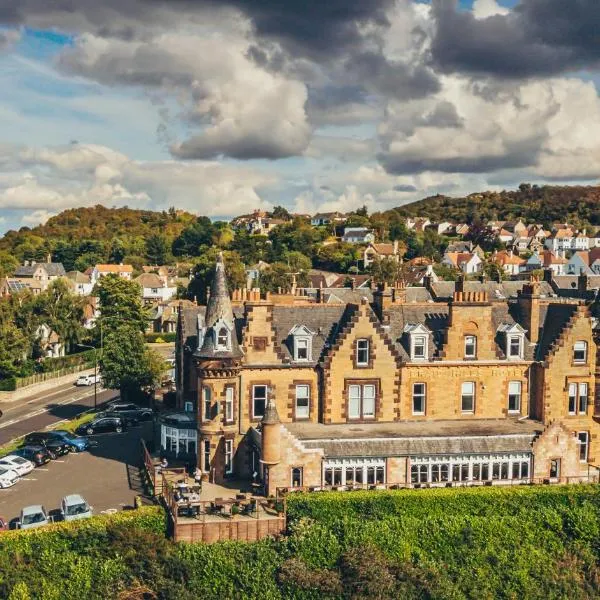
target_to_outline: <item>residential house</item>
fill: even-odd
[[[463,253],[457,252],[446,252],[443,257],[441,263],[447,266],[458,269],[465,274],[472,274],[480,272],[483,268],[483,261],[476,252],[467,252]]]
[[[498,231],[497,236],[498,240],[503,243],[509,245],[510,245],[514,242],[515,238],[515,234],[503,228]]]
[[[555,275],[562,275],[566,274],[566,266],[568,261],[565,257],[563,252],[557,253],[556,254],[548,250],[546,250],[541,253],[543,268],[548,269]]]
[[[19,266],[15,271],[13,279],[25,282],[33,280],[39,282],[39,290],[44,291],[50,283],[55,280],[66,275],[66,273],[62,263],[52,263],[49,255],[47,262],[25,261],[23,265]]]
[[[100,278],[110,274],[115,274],[124,279],[131,280],[133,275],[133,268],[131,265],[117,264],[98,264],[93,267],[89,268],[85,273],[90,276],[92,284],[94,285],[98,282]]]
[[[385,258],[392,259],[399,263],[400,257],[398,250],[398,241],[396,240],[390,243],[369,243],[365,249],[363,255],[363,260],[364,268],[366,269],[376,260]]]
[[[405,224],[406,224],[407,229],[411,229],[417,232],[423,232],[431,223],[430,219],[426,217],[407,217]]]
[[[167,277],[162,277],[155,273],[143,273],[134,280],[138,283],[142,291],[142,298],[145,303],[156,302],[167,302],[173,298],[177,293],[177,285],[174,280]]]
[[[247,289],[251,289],[256,286],[261,273],[266,269],[270,267],[270,264],[264,261],[260,260],[256,263],[246,268],[247,284]]]
[[[336,225],[343,223],[347,218],[345,214],[335,211],[337,212],[318,213],[311,217],[311,226],[324,226],[333,224]]]
[[[511,249],[506,251],[495,251],[490,258],[490,262],[499,266],[503,269],[504,273],[510,276],[518,275],[522,271],[526,270],[526,260],[518,256]]]
[[[280,304],[276,296],[253,291],[238,307],[229,298],[223,262],[219,258],[208,305],[180,310],[176,346],[176,393],[178,414],[188,419],[163,418],[160,423],[160,451],[194,461],[210,480],[221,484],[233,479],[261,483],[267,495],[294,488],[313,490],[334,487],[339,490],[396,484],[417,487],[429,486],[500,485],[538,482],[595,481],[600,442],[600,426],[595,419],[595,380],[596,350],[592,315],[596,307],[565,299],[555,300],[540,293],[540,281],[521,282],[518,296],[493,298],[485,292],[467,292],[464,282],[443,282],[454,286],[449,302],[432,302],[425,288],[382,287],[358,302]],[[425,301],[409,301],[411,289],[419,290]]]
[[[600,247],[600,229],[593,237],[589,238],[590,249],[591,248],[595,248]]]
[[[590,251],[576,251],[568,260],[565,271],[567,275],[577,275],[581,274],[590,275],[594,274],[590,267]]]
[[[449,235],[455,231],[454,229],[455,225],[450,222],[444,221],[439,223],[431,223],[426,226],[425,229],[429,229],[435,231],[439,235],[447,234]]]
[[[372,230],[364,227],[346,227],[342,237],[342,241],[346,243],[359,244],[367,244],[375,242],[375,236]]]
[[[42,282],[37,279],[6,277],[0,280],[0,297],[7,296],[27,290],[31,291],[33,295],[39,295],[44,289]]]
[[[577,232],[567,228],[559,228],[548,237],[545,240],[545,246],[554,252],[559,251],[569,251],[588,250],[590,246],[590,240],[585,231]]]
[[[65,348],[57,333],[46,324],[40,324],[35,332],[36,338],[36,342],[41,351],[42,351],[45,358],[55,358],[65,356]]]
[[[464,223],[458,223],[454,228],[454,233],[456,236],[463,237],[468,234],[470,230],[470,226],[468,224]]]
[[[81,296],[87,296],[91,295],[94,285],[91,280],[90,275],[74,270],[66,273],[66,278],[71,282],[73,289],[75,293]]]

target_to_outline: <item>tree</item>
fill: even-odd
[[[118,238],[114,238],[112,242],[109,254],[109,262],[112,264],[117,264],[122,263],[124,257],[126,253],[124,245],[122,241]]]
[[[173,256],[198,256],[200,252],[200,248],[204,246],[210,247],[213,243],[213,238],[215,234],[215,229],[209,218],[201,216],[197,218],[196,222],[184,229],[181,233],[174,241],[172,247]]]
[[[207,293],[214,275],[217,256],[219,252],[218,248],[213,248],[202,255],[198,260],[193,268],[193,275],[188,288],[188,296],[191,298],[196,298],[199,303],[205,303],[207,297]],[[244,265],[238,253],[230,251],[224,251],[223,254],[225,266],[225,271],[228,279],[230,292],[234,289],[241,288],[246,286],[246,273]]]
[[[150,264],[163,265],[167,262],[167,258],[169,250],[168,243],[165,237],[159,234],[154,234],[146,239],[146,255]]]
[[[100,369],[104,386],[111,389],[119,389],[123,399],[131,400],[141,396],[145,392],[159,384],[164,368],[164,361],[146,346],[143,334],[134,326],[128,323],[120,323],[109,330],[105,335],[102,355],[100,361]]]
[[[229,249],[237,252],[240,256],[244,257],[244,261],[248,266],[256,263],[261,260],[265,261],[270,250],[269,240],[266,236],[249,234],[246,230],[242,229],[236,232],[235,237],[229,245]]]
[[[59,337],[68,352],[72,349],[73,345],[80,341],[84,334],[83,322],[85,301],[82,297],[73,294],[67,282],[63,279],[58,279],[50,283],[49,287],[35,299],[36,311],[42,321],[48,325]]]
[[[291,219],[291,216],[287,209],[281,206],[275,206],[271,213],[272,218],[278,219],[287,220]]]
[[[361,254],[359,248],[355,245],[347,243],[337,243],[321,246],[319,247],[314,258],[314,263],[317,268],[346,274],[351,266],[355,266],[361,261]]]
[[[286,291],[292,287],[294,279],[293,273],[296,273],[296,285],[299,287],[305,287],[309,284],[306,271],[291,271],[288,264],[281,262],[274,262],[259,274],[259,286],[262,291],[276,292],[279,288]]]
[[[75,270],[83,272],[89,268],[94,266],[104,261],[104,256],[96,252],[89,252],[81,255],[76,259],[73,266]]]
[[[119,322],[126,322],[132,327],[141,332],[145,331],[147,324],[147,316],[142,304],[140,286],[135,282],[122,278],[115,274],[110,274],[101,278],[95,288],[94,293],[98,296],[101,315],[105,332],[119,326]]]
[[[373,263],[369,266],[369,271],[375,282],[380,283],[394,284],[394,283],[402,278],[402,265],[392,258],[385,257],[383,258],[376,258]]]
[[[312,265],[310,258],[306,256],[302,253],[298,251],[291,251],[286,253],[284,258],[288,266],[290,271],[295,272],[306,272],[311,269]]]
[[[19,265],[18,260],[14,256],[9,253],[5,251],[0,251],[0,277],[4,277],[8,275],[13,273]]]

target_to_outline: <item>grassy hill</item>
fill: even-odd
[[[441,195],[432,196],[394,209],[387,212],[394,212],[402,216],[428,216],[432,221],[453,220],[459,222],[470,222],[477,219],[510,220],[519,216],[527,221],[548,224],[552,222],[571,222],[581,227],[591,226],[600,227],[600,186],[542,186],[522,184],[517,190],[496,192],[488,191],[471,194],[465,197],[452,197]]]

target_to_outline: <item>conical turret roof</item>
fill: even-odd
[[[228,289],[224,263],[222,253],[219,253],[216,263],[214,276],[210,288],[210,293],[205,316],[205,327],[204,338],[201,349],[196,352],[197,356],[205,358],[238,358],[242,356],[238,342],[234,316]],[[229,345],[226,349],[217,345],[218,330],[224,327],[228,330]]]

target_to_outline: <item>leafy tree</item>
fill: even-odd
[[[50,283],[49,287],[35,299],[36,311],[43,322],[56,332],[60,339],[65,345],[67,352],[78,342],[83,338],[84,333],[83,322],[85,302],[83,298],[73,293],[67,282],[63,279],[58,279]]]
[[[201,247],[206,246],[210,247],[213,243],[215,234],[215,228],[209,218],[201,216],[197,218],[196,222],[192,224],[182,231],[180,235],[173,241],[172,250],[174,256],[198,256]]]
[[[9,253],[5,251],[0,251],[0,278],[13,273],[19,265],[18,260],[14,256]]]
[[[310,258],[300,252],[296,251],[291,251],[285,254],[285,261],[289,268],[288,270],[301,273],[309,271],[311,269],[312,265]]]
[[[285,291],[292,287],[294,279],[293,273],[298,273],[296,276],[296,285],[300,287],[305,287],[309,284],[306,271],[291,271],[288,264],[281,262],[275,262],[259,274],[259,286],[262,291],[276,292],[280,288]]]
[[[199,303],[204,303],[214,275],[216,261],[219,251],[218,249],[212,248],[202,255],[198,260],[193,268],[193,275],[188,288],[188,296],[191,298],[196,298]],[[226,274],[228,279],[230,293],[233,289],[245,287],[246,283],[246,273],[244,265],[238,253],[224,250],[223,254]]]
[[[169,251],[168,243],[165,237],[159,234],[152,234],[146,241],[146,255],[150,264],[163,265],[167,262],[167,258]]]
[[[432,266],[435,273],[441,280],[450,281],[456,281],[460,273],[457,269],[448,265],[439,263]]]
[[[228,222],[219,221],[214,223],[214,234],[213,238],[214,242],[218,247],[223,248],[228,247],[235,238],[235,233]]]
[[[308,255],[313,256],[321,242],[328,236],[327,231],[323,229],[316,229],[312,227],[302,219],[296,218],[293,222],[278,226],[270,232],[269,237],[272,244],[271,257],[271,261],[276,261],[283,260],[287,252],[292,251],[298,251]]]
[[[292,217],[291,216],[287,209],[281,206],[275,206],[271,213],[270,213],[272,217],[276,219],[288,220]]]
[[[355,245],[347,243],[337,243],[326,245],[319,247],[314,258],[314,263],[316,267],[325,270],[343,273],[347,273],[351,266],[356,266],[362,259],[360,249]]]
[[[95,288],[94,293],[98,296],[101,315],[105,334],[112,329],[120,326],[120,322],[126,322],[131,327],[141,332],[145,331],[147,323],[147,316],[142,304],[140,287],[136,282],[127,280],[115,274],[110,274],[101,278]]]
[[[249,234],[246,230],[242,229],[237,231],[235,237],[229,245],[229,249],[237,252],[240,256],[244,257],[244,261],[248,266],[256,263],[260,260],[264,261],[268,258],[268,254],[270,250],[269,239],[265,236]]]
[[[365,216],[357,214],[353,214],[355,215],[350,215],[347,219],[345,223],[345,227],[361,227],[370,228],[371,224],[369,218]]]
[[[355,211],[355,214],[359,216],[366,217],[368,217],[368,211],[366,205],[363,205],[363,206]]]
[[[89,252],[81,255],[76,259],[73,266],[75,270],[83,272],[97,264],[101,264],[104,260],[104,256],[98,253],[94,252]]]
[[[126,252],[123,242],[119,238],[114,238],[112,242],[109,254],[109,262],[112,264],[117,264],[122,263],[124,257]]]
[[[79,249],[80,243],[63,240],[59,240],[59,241],[52,254],[53,261],[56,262],[62,263],[66,271],[70,271],[74,270],[75,261],[76,261],[80,253]]]
[[[164,362],[157,358],[155,353],[147,348],[142,332],[130,323],[122,324],[122,323],[108,330],[105,336],[102,354],[100,362],[100,369],[104,386],[111,389],[119,389],[123,399],[134,399],[144,392],[160,383],[160,379],[164,368]]]
[[[369,271],[375,282],[392,284],[401,279],[402,275],[402,265],[391,257],[376,258],[373,263],[369,267]]]

